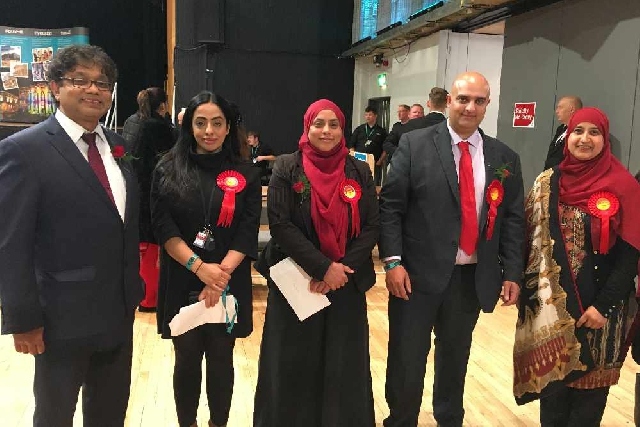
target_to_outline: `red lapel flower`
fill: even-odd
[[[294,183],[292,187],[295,192],[299,194],[301,194],[304,190],[304,183],[301,181],[297,181],[299,182]]]
[[[512,173],[507,169],[510,165],[510,163],[505,163],[495,170],[494,174],[500,181],[500,183],[504,183],[504,179],[508,178]]]
[[[122,160],[129,161],[137,158],[130,154],[131,153],[126,152],[125,147],[122,145],[116,145],[112,147],[111,151],[114,158],[114,159],[118,160]]]
[[[308,179],[303,172],[298,179],[292,186],[293,191],[301,196],[300,202],[304,201],[304,200],[310,196],[311,185]]]

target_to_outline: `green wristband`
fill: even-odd
[[[384,265],[383,267],[385,271],[386,272],[400,265],[401,265],[401,260],[395,260],[391,262],[388,262],[390,263]]]
[[[196,254],[194,253],[188,260],[185,266],[187,270],[191,271],[191,269],[196,260],[200,259],[200,257]]]

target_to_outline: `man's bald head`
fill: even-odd
[[[472,71],[468,71],[460,74],[456,77],[452,85],[452,93],[458,88],[462,85],[466,83],[470,83],[476,85],[485,87],[487,92],[487,99],[490,95],[490,87],[488,82],[484,75],[478,72]]]
[[[488,81],[481,73],[470,71],[461,74],[457,76],[453,83],[451,92],[448,97],[449,115],[449,123],[454,131],[462,138],[466,139],[477,130],[485,115],[487,107],[490,101],[490,89]]]

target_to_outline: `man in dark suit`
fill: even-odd
[[[446,119],[445,112],[447,105],[447,97],[448,93],[444,88],[435,87],[431,89],[427,103],[430,113],[425,116],[411,119],[407,123],[392,130],[383,143],[383,149],[387,154],[389,161],[398,146],[399,140],[404,133],[414,130],[426,128],[442,122]]]
[[[558,120],[560,124],[556,130],[555,134],[550,143],[544,166],[544,170],[551,168],[557,165],[563,160],[564,154],[564,148],[567,130],[567,124],[575,111],[582,108],[582,102],[580,98],[576,96],[564,96],[558,101],[555,112]]]
[[[54,116],[39,124],[0,141],[0,211],[4,212],[0,226],[0,296],[2,315],[2,334],[13,334],[16,351],[35,356],[34,394],[35,400],[34,426],[61,427],[71,426],[80,388],[83,389],[83,418],[85,426],[123,426],[129,396],[132,356],[132,332],[134,309],[142,298],[143,290],[139,275],[138,238],[138,191],[132,166],[122,154],[123,138],[100,126],[99,119],[109,110],[117,69],[111,58],[100,47],[83,45],[60,49],[50,64],[49,83],[58,108]]]
[[[431,331],[435,331],[435,372],[433,398],[434,416],[440,426],[461,426],[464,416],[463,401],[464,385],[472,335],[480,310],[492,312],[500,295],[505,305],[512,305],[517,301],[523,273],[524,215],[524,193],[519,156],[504,144],[478,129],[490,100],[489,84],[480,73],[468,72],[457,77],[448,99],[450,119],[435,126],[405,133],[396,152],[381,194],[381,222],[380,255],[385,265],[387,287],[389,291],[389,338],[386,393],[391,415],[384,421],[385,427],[416,426],[422,398],[427,357],[430,350]],[[496,209],[489,209],[491,199]]]

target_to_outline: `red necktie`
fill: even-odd
[[[81,138],[88,144],[88,162],[113,203],[115,204],[114,197],[107,176],[105,167],[96,144],[96,133],[84,133]]]
[[[475,252],[478,239],[478,221],[476,208],[474,178],[471,155],[469,149],[469,142],[465,141],[457,143],[461,153],[459,165],[459,188],[461,204],[462,224],[459,246],[466,254],[470,255]]]

